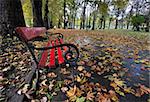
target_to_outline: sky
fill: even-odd
[[[139,1],[140,6],[141,4],[142,6],[143,7],[139,8],[140,14],[148,14],[150,10],[150,5],[149,6],[145,5],[142,5],[146,2],[149,2],[150,3],[150,0],[129,0],[129,2],[125,9],[125,11],[124,18],[128,13],[129,15],[130,9],[131,11],[132,6],[136,6],[136,5]],[[86,10],[86,16],[89,16],[90,14],[93,10],[93,8],[89,5],[87,5]],[[107,12],[111,15],[113,15],[113,17],[115,17],[115,13],[113,9],[114,9],[114,6],[109,6],[109,10],[111,11]],[[80,7],[77,12],[77,18],[80,18],[82,13],[82,8]],[[122,17],[121,14],[118,18],[119,19],[123,18]],[[137,10],[134,8],[133,11],[134,12]]]

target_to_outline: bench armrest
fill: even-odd
[[[59,47],[66,47],[69,49],[65,52],[64,56],[65,60],[70,62],[77,61],[79,57],[79,51],[77,47],[73,44],[63,44],[54,46],[46,47],[41,47],[39,48],[34,46],[30,46],[30,48],[37,50],[47,50]],[[69,54],[70,58],[68,60],[68,56]]]

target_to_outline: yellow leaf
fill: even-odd
[[[77,88],[75,85],[72,89],[71,87],[69,91],[67,91],[67,96],[70,97],[74,96]]]
[[[81,91],[78,87],[76,91],[76,96],[80,97],[80,96],[85,92]]]
[[[133,88],[132,90],[130,86],[129,88],[124,88],[124,91],[127,93],[133,93],[134,92]]]
[[[110,85],[111,86],[114,88],[118,87],[117,86],[117,84],[113,82],[111,82]]]
[[[83,93],[84,92],[79,89],[79,87],[78,89],[75,85],[72,89],[71,87],[69,91],[67,91],[67,96],[68,96],[70,101],[74,101],[78,98],[76,97],[80,97]]]
[[[76,79],[78,83],[79,82],[82,84],[86,82],[87,81],[86,77],[80,77],[78,75]]]
[[[118,79],[115,79],[114,82],[119,86],[124,86],[125,84],[123,83],[125,82]]]
[[[119,95],[124,96],[125,96],[125,94],[119,90],[115,90]]]

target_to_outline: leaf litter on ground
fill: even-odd
[[[38,82],[39,86],[38,90],[36,90],[36,97],[31,95],[26,94],[28,99],[42,101],[53,100],[53,97],[58,95],[59,90],[64,93],[64,97],[66,101],[71,101],[82,102],[86,101],[101,102],[118,102],[121,96],[126,97],[126,94],[130,93],[138,97],[145,95],[150,93],[148,85],[138,84],[137,82],[137,86],[127,85],[128,81],[123,78],[127,75],[125,74],[129,74],[130,69],[122,66],[128,64],[128,62],[124,62],[124,58],[131,58],[135,59],[133,63],[139,64],[143,64],[142,71],[146,70],[150,62],[148,58],[143,58],[138,55],[137,56],[138,52],[145,49],[148,50],[147,47],[149,45],[145,45],[144,40],[140,41],[136,38],[124,35],[119,35],[117,34],[99,31],[92,31],[86,32],[88,31],[72,30],[51,30],[54,32],[60,32],[64,34],[66,43],[72,43],[77,44],[80,51],[80,57],[77,68],[73,68],[69,67],[61,68],[60,73],[54,72],[42,73]],[[0,63],[4,66],[10,66],[11,63],[13,66],[18,67],[17,64],[22,57],[16,56],[13,51],[12,52],[3,54],[3,59]],[[19,62],[21,69],[17,69],[26,72],[27,67],[24,68],[25,65],[30,65],[29,62],[30,62],[29,57],[30,57],[29,53],[25,51],[25,56],[29,56]],[[10,79],[1,76],[0,79],[5,82],[2,84],[7,84]],[[45,43],[42,45],[38,42],[33,42],[37,46],[43,46]],[[8,58],[5,56],[10,56],[11,61],[4,63]],[[12,68],[7,67],[3,71],[8,71]],[[27,87],[23,87],[24,93],[27,92]],[[72,73],[72,69],[75,71]],[[134,79],[130,79],[128,76],[128,79],[132,80]],[[40,55],[37,53],[38,57]],[[61,81],[57,79],[63,80]],[[21,48],[20,46],[17,47]],[[14,54],[9,54],[12,53]]]

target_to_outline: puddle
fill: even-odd
[[[148,87],[149,85],[149,80],[148,82],[149,78],[149,70],[147,70],[145,64],[141,63],[136,63],[135,59],[131,58],[125,58],[127,59],[123,59],[124,65],[123,63],[123,67],[128,69],[128,71],[123,78],[126,80],[127,84],[128,85],[133,86],[133,84],[136,84],[137,86],[138,83],[143,84]],[[137,54],[142,57],[137,60],[140,60],[145,59],[149,57],[149,51],[141,51]],[[146,70],[141,70],[144,68]]]

